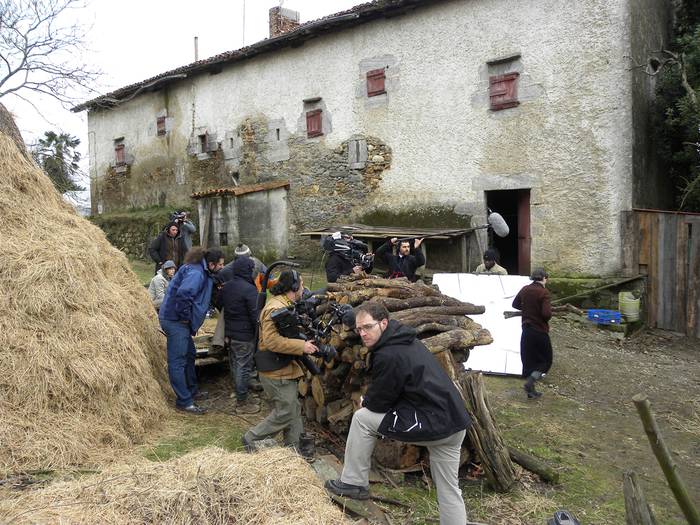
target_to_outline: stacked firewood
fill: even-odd
[[[453,380],[457,380],[459,363],[467,360],[471,347],[490,344],[492,340],[490,333],[466,315],[484,313],[484,307],[462,302],[441,293],[437,288],[420,283],[411,283],[406,278],[386,279],[363,275],[344,277],[337,283],[330,284],[321,304],[315,310],[324,319],[333,303],[356,306],[366,301],[381,302],[391,313],[391,318],[414,328],[425,345],[435,356]],[[299,385],[305,417],[327,427],[334,433],[343,435],[348,431],[351,418],[368,386],[369,376],[369,351],[355,332],[340,326],[328,342],[336,348],[338,356],[330,362],[317,361],[322,374],[313,376],[309,372]],[[385,466],[392,468],[407,468],[418,461],[417,447],[399,445],[393,449],[383,451]]]

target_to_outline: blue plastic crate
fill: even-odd
[[[588,320],[589,320],[597,324],[620,324],[622,321],[621,313],[615,310],[595,309],[591,309],[587,311]]]

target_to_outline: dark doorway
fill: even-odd
[[[500,263],[511,275],[530,275],[530,189],[521,190],[502,190],[486,192],[486,204],[489,209],[502,215],[509,227],[509,235],[503,238],[497,236],[489,229],[489,247],[495,248],[500,254]]]

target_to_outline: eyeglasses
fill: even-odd
[[[366,333],[373,329],[375,327],[379,324],[379,322],[375,322],[375,323],[363,325],[361,326],[356,326],[355,331],[357,334]]]

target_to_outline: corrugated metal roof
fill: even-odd
[[[152,89],[159,88],[166,84],[188,78],[198,74],[219,72],[224,65],[248,59],[257,55],[273,51],[280,48],[301,46],[304,41],[324,33],[338,31],[379,18],[394,16],[421,6],[439,2],[445,0],[374,0],[374,1],[358,5],[350,9],[302,24],[295,29],[273,38],[269,38],[245,47],[213,56],[160,74],[137,83],[120,88],[107,94],[85,102],[72,108],[72,112],[79,112],[86,109],[114,107]]]

